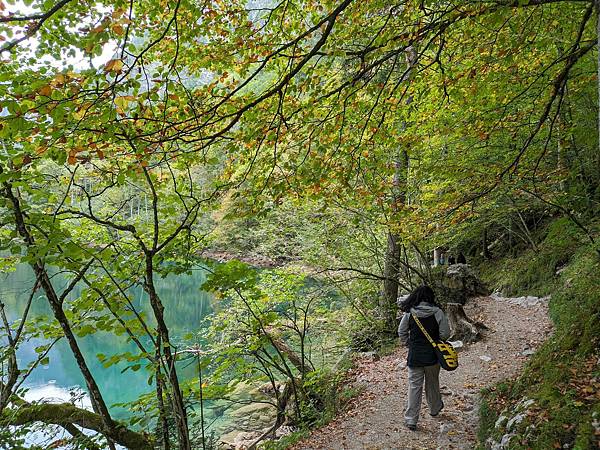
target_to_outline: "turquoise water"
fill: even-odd
[[[137,355],[138,349],[132,342],[128,342],[126,334],[119,335],[103,332],[78,338],[87,363],[92,371],[108,405],[132,401],[142,394],[151,391],[152,387],[147,382],[149,374],[145,370],[121,372],[126,368],[126,364],[117,364],[105,369],[96,355],[100,353],[108,356],[129,351]],[[165,307],[165,319],[175,342],[179,336],[198,331],[204,318],[212,311],[211,304],[212,296],[199,289],[205,279],[205,272],[199,268],[190,275],[171,275],[163,279],[158,278],[154,281]],[[67,344],[63,338],[49,353],[50,361],[47,366],[40,366],[34,370],[24,385],[30,389],[29,399],[45,398],[50,397],[68,400],[71,390],[86,386]],[[26,304],[34,278],[32,270],[28,266],[20,265],[16,271],[8,274],[0,274],[0,301],[5,304],[5,308],[9,321],[17,319],[21,314]],[[38,291],[32,303],[30,317],[47,317],[49,321],[55,321],[42,291]],[[39,340],[31,340],[22,344],[17,353],[21,369],[36,356],[35,348],[45,342]],[[147,317],[152,316],[147,297],[140,287],[131,291],[136,307],[145,312]],[[55,276],[52,281],[59,291],[68,284],[68,280]],[[197,376],[193,364],[182,370],[182,378]],[[124,417],[128,415],[127,411],[117,407],[111,407],[116,417]]]

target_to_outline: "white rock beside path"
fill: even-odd
[[[504,302],[525,307],[534,307],[540,305],[540,304],[547,305],[547,304],[551,297],[550,295],[543,297],[528,296],[516,297],[504,297],[495,291],[490,297],[495,300]]]

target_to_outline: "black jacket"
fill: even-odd
[[[433,347],[424,335],[412,316],[412,313],[416,315],[429,334],[434,340],[447,339],[450,333],[447,318],[441,309],[428,303],[421,303],[411,310],[411,313],[405,313],[401,321],[398,331],[401,340],[403,344],[407,345],[409,349],[407,363],[408,367],[420,367],[433,365],[438,363]]]

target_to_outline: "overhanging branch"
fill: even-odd
[[[18,407],[7,409],[0,415],[0,424],[7,426],[20,426],[38,422],[49,424],[58,425],[70,432],[75,429],[74,425],[90,430],[98,432],[117,443],[131,450],[150,450],[154,449],[152,440],[148,435],[130,430],[124,426],[116,423],[112,429],[108,429],[99,415],[92,412],[75,406],[69,403],[54,404],[50,403],[29,403],[19,399]]]

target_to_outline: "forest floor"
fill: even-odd
[[[445,408],[436,418],[430,417],[424,398],[417,430],[411,431],[404,426],[404,412],[407,388],[406,349],[402,347],[379,359],[365,355],[359,356],[348,380],[361,390],[345,411],[329,424],[315,431],[307,438],[294,445],[291,449],[365,449],[374,450],[395,449],[471,449],[477,446],[478,398],[480,390],[502,380],[516,376],[528,358],[551,333],[552,327],[548,314],[547,301],[530,298],[510,299],[493,296],[473,299],[465,307],[466,314],[473,320],[482,322],[490,328],[482,340],[459,349],[459,368],[453,372],[441,371],[440,382]]]

